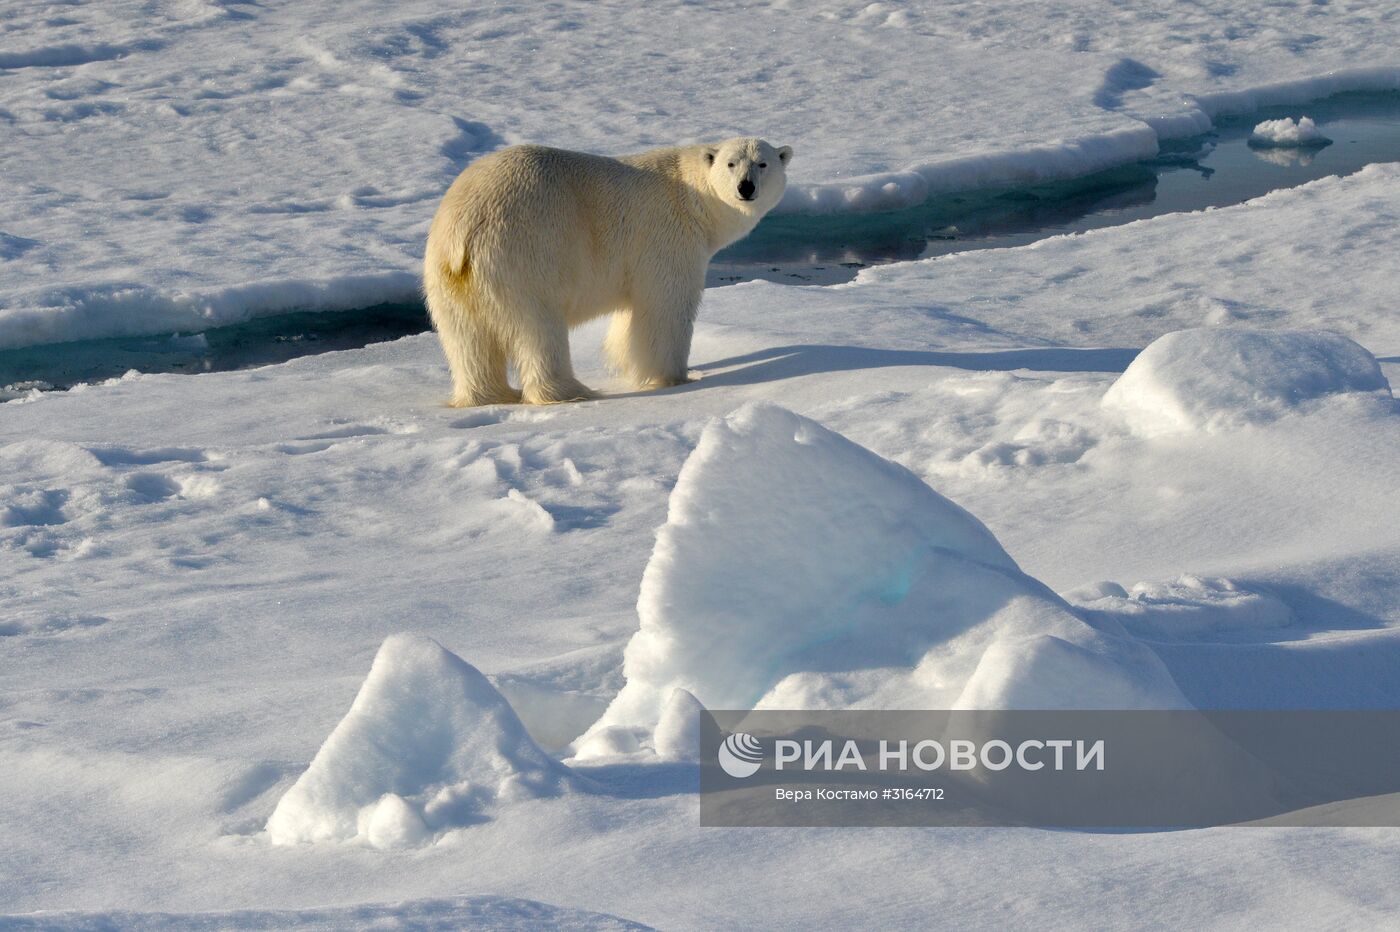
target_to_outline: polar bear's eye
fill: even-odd
[[[728,162],[728,167],[731,168],[735,167],[735,163],[733,161],[729,161],[731,162]]]
[[[757,166],[761,169],[766,169],[768,166],[766,162],[762,162]]]

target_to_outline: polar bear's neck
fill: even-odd
[[[697,192],[697,199],[707,213],[710,221],[706,226],[711,235],[711,255],[749,234],[761,219],[761,215],[754,212],[741,210],[718,197],[711,191],[707,190],[702,192]]]
[[[709,182],[708,164],[704,160],[705,146],[686,146],[654,150],[622,158],[627,163],[663,176],[673,190],[675,209],[684,215],[683,219],[705,239],[706,258],[750,233],[761,218],[761,213],[736,207],[717,195]]]

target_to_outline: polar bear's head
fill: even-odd
[[[760,217],[777,204],[784,192],[786,183],[785,170],[794,150],[788,146],[775,148],[764,140],[752,137],[740,137],[704,147],[704,156],[708,169],[707,177],[712,190],[722,200],[741,211]]]

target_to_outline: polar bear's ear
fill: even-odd
[[[789,162],[793,154],[793,150],[791,146],[783,146],[778,149],[778,155],[781,162],[785,165]]]
[[[713,147],[707,147],[704,152],[704,157],[708,165],[713,165],[717,154],[717,149]]]

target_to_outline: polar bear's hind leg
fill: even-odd
[[[487,321],[487,316],[477,304],[481,299],[466,287],[445,287],[442,282],[430,278],[427,284],[427,303],[451,372],[453,391],[449,405],[455,407],[471,407],[496,404],[512,404],[521,402],[521,393],[510,386],[507,376],[507,358],[503,342]]]

